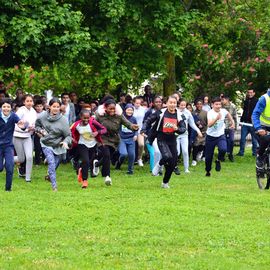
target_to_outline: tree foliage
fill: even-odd
[[[165,60],[175,58],[177,83],[185,89],[185,95],[190,98],[199,94],[206,93],[212,95],[225,92],[233,96],[238,91],[245,91],[250,87],[262,93],[269,84],[270,76],[268,71],[270,59],[269,46],[269,19],[270,8],[267,0],[201,0],[179,0],[175,1],[157,0],[150,1],[134,0],[88,0],[50,1],[40,0],[0,1],[0,21],[3,26],[0,31],[0,58],[1,62],[0,75],[7,80],[13,80],[17,85],[25,88],[32,92],[47,88],[53,88],[58,92],[65,88],[90,93],[94,96],[116,89],[120,84],[125,91],[130,87],[137,89],[142,82],[153,74],[158,74],[160,80],[170,77],[172,82],[175,78],[169,74],[173,69]]]
[[[16,64],[25,63],[40,67],[43,64],[50,64],[68,57],[71,58],[76,56],[82,51],[90,48],[91,41],[88,29],[81,26],[82,18],[81,12],[72,10],[70,4],[63,4],[59,1],[53,0],[49,1],[37,0],[4,1],[0,0],[0,15],[1,31],[0,38],[2,51],[0,58],[2,65],[9,67]]]

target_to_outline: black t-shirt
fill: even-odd
[[[174,143],[176,142],[175,127],[178,127],[177,112],[173,113],[170,113],[167,109],[164,114],[163,119],[161,122],[158,132],[157,137],[158,139],[163,140],[169,143]]]

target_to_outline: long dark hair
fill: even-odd
[[[52,98],[49,102],[49,106],[51,106],[55,103],[58,103],[60,107],[62,105],[59,99],[54,97],[55,98]]]

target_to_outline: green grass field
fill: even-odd
[[[182,174],[171,179],[171,190],[160,189],[161,177],[152,177],[148,172],[148,165],[143,169],[135,168],[135,175],[129,177],[125,173],[126,166],[119,172],[112,171],[113,186],[106,187],[101,176],[91,180],[88,190],[82,190],[78,184],[70,165],[62,165],[58,170],[58,192],[53,194],[49,183],[44,181],[46,166],[35,167],[31,183],[27,184],[15,174],[12,193],[0,191],[1,210],[0,215],[0,269],[270,269],[270,236],[268,235],[270,226],[270,191],[260,191],[257,186],[254,172],[255,162],[249,151],[246,157],[237,157],[235,163],[224,162],[220,173],[213,171],[211,178],[204,177],[204,164],[200,163],[197,167],[191,168],[191,174]],[[1,173],[1,190],[4,190],[5,173]]]

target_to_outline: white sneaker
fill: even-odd
[[[184,172],[188,174],[189,172],[190,174],[190,172],[187,168]]]
[[[204,156],[201,160],[204,162],[205,162],[205,158]]]
[[[161,186],[161,188],[167,189],[170,188],[169,184],[167,183],[162,183]]]
[[[99,167],[96,166],[96,164],[98,161],[96,158],[93,162],[93,168],[92,172],[94,176],[98,176],[99,172]]]
[[[139,158],[138,162],[138,166],[143,167],[144,165],[141,158],[140,160]]]
[[[112,181],[110,177],[108,176],[106,176],[105,179],[105,185],[110,186],[112,185]]]
[[[191,166],[196,166],[197,165],[197,161],[193,160],[191,164]]]
[[[152,171],[152,175],[154,176],[158,176],[162,166],[159,165],[159,161],[154,167]]]

